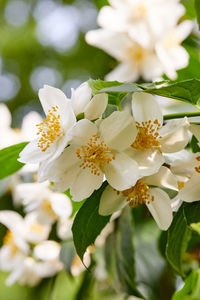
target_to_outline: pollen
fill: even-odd
[[[198,166],[197,166],[194,168],[197,173],[200,173],[200,165]],[[200,160],[200,156],[197,156],[196,159],[199,163]]]
[[[149,120],[141,123],[137,122],[136,123],[136,127],[138,131],[136,138],[131,147],[137,150],[145,150],[149,149],[153,147],[160,147],[160,143],[159,140],[161,137],[159,134],[158,130],[161,128],[161,124],[159,123],[157,119],[153,121]]]
[[[181,181],[178,181],[178,189],[180,190],[185,187],[184,186],[185,183]]]
[[[134,63],[140,64],[145,58],[148,54],[148,51],[140,46],[139,44],[135,43],[133,43],[127,50],[127,56],[129,61],[133,62],[134,66],[136,64]]]
[[[19,250],[19,249],[14,240],[14,238],[12,232],[9,230],[8,230],[3,240],[3,244],[11,246],[10,247],[10,256],[13,257],[16,255]]]
[[[46,199],[41,203],[40,207],[41,211],[49,215],[51,218],[56,219],[57,217],[57,216],[52,208],[51,202],[47,199]]]
[[[149,190],[149,186],[141,181],[142,180],[138,180],[134,186],[128,189],[121,192],[122,194],[122,196],[126,197],[130,207],[136,207],[140,204],[150,204],[151,201],[154,201],[154,196],[150,196]]]
[[[99,136],[95,134],[90,139],[88,143],[84,146],[82,144],[81,148],[77,149],[76,152],[77,157],[82,160],[82,163],[80,164],[80,168],[84,169],[88,168],[90,169],[92,174],[100,176],[100,171],[104,172],[106,170],[103,168],[113,160],[115,159],[115,153],[104,143],[105,142],[100,140],[100,136]]]
[[[44,119],[42,123],[35,125],[39,128],[38,129],[37,135],[40,135],[40,138],[38,143],[38,147],[44,152],[49,148],[51,144],[55,142],[57,139],[63,135],[63,131],[60,122],[60,116],[61,115],[57,114],[58,106],[54,106],[50,109],[49,110],[45,120]]]

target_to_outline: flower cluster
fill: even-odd
[[[106,76],[106,80],[131,81],[135,81],[140,77],[148,81],[154,80],[165,74],[172,79],[176,78],[176,71],[187,66],[189,58],[187,51],[181,45],[182,41],[188,36],[192,29],[193,23],[188,20],[179,23],[180,18],[184,15],[185,11],[184,6],[177,1],[171,0],[109,0],[110,6],[104,6],[100,11],[97,21],[101,29],[89,31],[86,36],[86,41],[93,46],[99,47],[118,60],[120,64]]]
[[[170,120],[164,123],[161,109],[154,96],[143,92],[137,92],[132,95],[131,104],[131,110],[115,111],[105,118],[104,114],[108,101],[108,94],[98,94],[92,98],[92,92],[87,81],[75,90],[72,90],[72,96],[69,100],[60,90],[47,86],[39,91],[40,101],[47,115],[45,120],[38,125],[38,137],[27,145],[20,154],[19,161],[26,163],[39,163],[38,177],[39,183],[48,180],[53,183],[54,190],[63,192],[69,189],[73,201],[81,201],[91,196],[93,192],[101,187],[103,181],[107,180],[108,184],[103,193],[100,202],[99,211],[100,215],[109,215],[128,204],[131,208],[142,204],[146,205],[160,228],[164,230],[168,229],[172,221],[173,202],[166,191],[171,190],[175,192],[181,200],[188,201],[186,196],[187,186],[193,184],[199,172],[198,165],[193,168],[194,176],[180,180],[178,170],[178,164],[174,158],[185,148],[189,141],[192,131],[198,131],[195,125],[191,125],[186,117],[180,120]],[[40,218],[44,217],[43,208],[55,207],[54,212],[50,211],[49,221],[55,218],[55,213],[60,212],[64,215],[67,211],[63,200],[54,202],[54,196],[48,198],[50,202],[39,200],[47,197],[41,194],[38,198],[38,202],[32,203],[31,199],[25,201],[27,205],[27,209],[33,205],[40,211]],[[45,148],[41,147],[41,143],[44,139]],[[193,159],[196,164],[198,156]],[[183,182],[188,180],[185,187]]]

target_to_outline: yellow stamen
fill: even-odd
[[[138,133],[135,140],[131,146],[133,148],[139,150],[144,150],[149,149],[153,147],[160,147],[160,143],[159,140],[161,137],[158,132],[161,126],[157,119],[153,121],[151,121],[151,120],[143,122],[142,123],[136,122],[136,126],[138,131]]]
[[[148,54],[148,51],[140,46],[140,45],[136,43],[135,42],[132,46],[127,49],[127,55],[128,61],[131,61],[134,65],[134,67],[136,63],[137,64],[139,65],[145,58]]]
[[[14,238],[12,232],[9,230],[8,230],[3,240],[3,244],[7,245],[5,244],[9,245],[11,250],[10,251],[10,256],[13,257],[16,255],[19,250],[19,249],[14,240]]]
[[[197,173],[200,173],[200,165],[198,166],[197,166],[194,168]],[[196,156],[198,157],[194,158],[198,161],[200,161],[200,156]]]
[[[44,226],[43,226],[40,224],[36,222],[35,223],[34,222],[30,228],[30,231],[33,232],[37,233],[38,234],[42,234],[44,231]]]
[[[38,146],[43,152],[47,150],[50,146],[53,143],[61,136],[63,135],[63,131],[60,122],[60,115],[57,114],[58,106],[53,106],[52,109],[49,110],[49,112],[46,117],[46,120],[43,120],[43,122],[39,124],[35,125],[38,126],[38,131],[37,135],[41,135],[40,140],[39,138]]]
[[[185,187],[184,186],[185,183],[181,181],[178,181],[178,189],[180,190]]]
[[[42,211],[48,214],[51,218],[56,219],[57,217],[57,216],[52,208],[51,202],[47,199],[46,199],[41,203],[40,207],[41,211]]]
[[[86,146],[81,146],[81,148],[80,148],[76,150],[76,154],[79,159],[83,160],[83,161],[80,166],[83,169],[89,168],[90,169],[92,174],[100,176],[100,169],[103,173],[104,171],[104,167],[105,165],[110,163],[111,161],[115,159],[115,153],[104,143],[105,142],[100,140],[100,136],[94,134],[90,139]]]
[[[126,197],[128,202],[129,202],[129,206],[133,207],[133,208],[139,205],[140,204],[150,204],[150,201],[154,201],[154,196],[150,196],[149,190],[149,186],[141,181],[142,180],[138,180],[134,186],[128,189],[121,192],[122,194],[122,196]],[[120,193],[119,191],[118,193]]]

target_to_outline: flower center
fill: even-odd
[[[142,48],[139,44],[135,43],[132,46],[127,49],[127,54],[130,61],[131,59],[131,63],[132,61],[135,66],[135,62],[136,63],[140,64],[144,59],[147,56],[148,52],[146,49]]]
[[[144,2],[143,4],[143,1],[140,0],[140,3],[134,7],[131,19],[131,21],[135,21],[137,20],[145,17],[147,11],[147,7],[146,9]]]
[[[200,173],[200,165],[198,166],[197,166],[194,168],[197,173]],[[196,159],[199,163],[200,160],[200,156],[197,156]]]
[[[35,224],[34,222],[30,228],[30,231],[38,234],[43,234],[44,230],[44,226],[43,226],[37,222],[35,222]]]
[[[60,122],[60,116],[61,115],[57,114],[58,106],[53,106],[52,109],[49,109],[48,113],[45,120],[44,119],[42,123],[35,125],[38,126],[38,131],[37,135],[41,135],[40,140],[39,138],[38,146],[43,152],[47,150],[50,146],[53,143],[61,136],[63,135],[63,131]]]
[[[127,198],[128,203],[129,201],[129,206],[133,207],[133,208],[139,205],[139,204],[143,204],[150,203],[150,201],[154,201],[154,197],[153,195],[150,199],[149,188],[149,186],[141,181],[142,180],[138,180],[134,186],[126,190],[122,191],[122,195]]]
[[[111,161],[115,159],[115,153],[104,143],[105,142],[100,140],[100,136],[99,136],[95,134],[90,139],[88,143],[84,147],[82,144],[81,148],[77,149],[76,152],[77,157],[83,161],[80,166],[83,169],[90,168],[92,174],[100,176],[100,169],[103,173],[105,171],[104,168],[105,165],[110,163]]]
[[[41,211],[45,212],[46,213],[52,218],[54,219],[58,217],[57,216],[52,208],[51,202],[47,199],[46,199],[41,203],[40,207]]]
[[[178,188],[180,191],[183,187],[184,188],[185,183],[182,181],[178,181]]]
[[[14,238],[12,232],[9,230],[8,230],[3,240],[3,244],[5,244],[6,246],[6,244],[10,246],[10,256],[13,257],[16,255],[19,250],[19,249],[14,240]]]
[[[161,125],[158,121],[157,119],[153,121],[149,120],[141,123],[137,122],[136,123],[136,127],[138,131],[136,138],[131,147],[138,150],[144,150],[149,149],[153,147],[160,147],[159,137],[160,139],[161,137],[158,132],[158,131],[161,127]]]

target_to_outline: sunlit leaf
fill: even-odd
[[[87,199],[83,205],[79,210],[75,218],[72,228],[74,242],[77,253],[83,261],[83,256],[88,246],[94,243],[95,240],[107,223],[109,222],[110,216],[101,216],[98,212],[100,199],[101,195],[105,188],[108,183],[104,182],[100,189],[96,191]]]
[[[0,150],[0,167],[1,165],[0,172],[0,180],[15,173],[16,172],[24,166],[24,164],[19,162],[17,159],[19,158],[19,154],[24,148],[27,144],[26,142],[22,143],[21,143],[13,145],[4,149]]]

